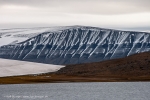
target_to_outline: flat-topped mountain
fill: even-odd
[[[105,29],[96,27],[78,26],[68,26],[68,27],[46,28],[34,28],[33,32],[24,31],[23,35],[24,34],[31,34],[32,32],[32,36],[28,36],[28,38],[18,42],[14,42],[9,44],[1,45],[0,50],[0,58],[3,58],[21,60],[35,62],[54,64],[63,65],[74,64],[85,63],[96,62],[113,59],[126,57],[127,56],[134,54],[143,52],[150,51],[150,34],[145,32],[144,32],[123,31],[110,29]],[[0,30],[0,34],[2,34],[0,40],[0,42],[2,38],[4,42],[8,40],[4,39],[4,34],[8,33],[6,37],[15,36],[12,34],[16,34],[16,32],[11,32],[11,30]],[[17,34],[15,38],[19,37],[20,38]],[[33,35],[34,32],[34,37]]]

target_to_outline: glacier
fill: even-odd
[[[19,60],[35,62],[60,65],[76,64],[85,63],[96,62],[113,59],[122,58],[133,54],[150,51],[150,33],[146,32],[124,31],[111,29],[107,29],[95,27],[85,26],[65,26],[67,27],[46,28],[42,28],[41,27],[42,31],[37,28],[35,28],[33,33],[37,35],[35,35],[18,42],[9,44],[1,45],[0,50],[0,58],[12,59]],[[28,32],[24,32],[24,34],[30,34],[31,32],[26,31]],[[5,33],[0,30],[0,34]],[[1,42],[1,37],[0,40]]]

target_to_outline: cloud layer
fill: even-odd
[[[50,11],[67,12],[81,13],[94,14],[120,14],[127,13],[144,12],[150,12],[150,8],[149,3],[150,5],[150,0],[0,0],[0,4],[1,6],[6,5],[13,5],[24,6],[40,8],[46,8],[52,10]]]
[[[0,27],[5,24],[7,27],[7,24],[11,25],[12,24],[17,24],[15,25],[22,24],[27,25],[27,24],[40,26],[41,25],[86,25],[90,26],[90,25],[106,27],[141,27],[150,26],[150,8],[149,3],[150,5],[150,0],[0,0]]]

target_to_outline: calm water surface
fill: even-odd
[[[112,83],[106,82],[99,82],[95,83],[60,83],[40,84],[34,84],[10,85],[0,85],[0,100],[150,100],[150,82],[110,82]]]

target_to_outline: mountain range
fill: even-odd
[[[125,31],[110,29],[106,29],[97,27],[83,26],[68,26],[64,27],[60,27],[42,28],[18,29],[1,29],[0,32],[0,58],[12,59],[42,63],[61,65],[78,64],[83,63],[87,63],[103,61],[120,58],[127,57],[127,56],[139,53],[150,51],[150,33],[146,32]]]

